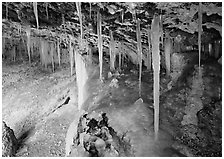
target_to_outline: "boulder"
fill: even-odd
[[[18,144],[17,140],[12,129],[10,129],[10,126],[9,128],[3,120],[2,127],[2,157],[10,157],[15,156]]]

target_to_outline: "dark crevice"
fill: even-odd
[[[63,106],[68,104],[70,100],[70,97],[67,97],[64,103],[54,108],[53,107],[53,111],[52,109],[48,114],[47,112],[47,116],[55,112],[55,111]]]
[[[66,98],[65,102],[60,106],[68,104],[70,100],[70,97],[67,97],[67,100]]]

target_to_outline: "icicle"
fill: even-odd
[[[90,20],[91,18],[91,2],[89,2],[90,8]]]
[[[13,62],[17,61],[16,60],[16,56],[15,45],[13,44],[12,49],[11,53],[12,51]]]
[[[100,79],[102,82],[103,77],[102,79],[102,73],[103,57],[103,46],[102,35],[101,16],[99,10],[97,13],[97,26],[98,42],[99,57],[100,73]]]
[[[48,2],[45,2],[45,8],[47,17],[47,21],[49,19],[48,10]]]
[[[44,63],[43,61],[44,49],[44,41],[42,39],[40,43],[41,47],[39,48],[41,48],[40,53],[40,61],[43,67]]]
[[[61,60],[60,57],[61,59],[60,54],[60,37],[57,42],[57,50],[58,58],[59,66],[60,68],[60,62]]]
[[[142,51],[141,36],[140,25],[140,21],[138,18],[136,25],[137,43],[138,58],[139,66],[139,97],[141,97],[141,85],[142,69]]]
[[[123,24],[124,14],[124,10],[122,10],[121,13],[122,24]]]
[[[50,54],[52,66],[53,73],[54,71],[54,51],[55,51],[54,47],[55,49],[54,42],[50,42],[49,47],[50,45]]]
[[[31,39],[30,35],[31,31],[29,27],[26,28],[27,42],[27,48],[29,60],[29,63],[31,63],[31,58],[30,51]]]
[[[86,82],[88,78],[87,72],[86,69],[84,60],[83,60],[81,55],[74,49],[75,61],[76,77],[77,84],[78,90],[78,110],[81,110],[82,105],[85,101],[87,97],[87,93],[85,87]]]
[[[8,2],[4,2],[6,3],[6,19],[8,19]]]
[[[73,58],[74,60],[73,53],[72,41],[72,37],[70,35],[69,48],[70,62],[71,76],[73,75],[73,65],[74,61]]]
[[[136,16],[136,12],[134,8],[134,11],[132,13],[132,17],[134,21],[135,23],[137,19]]]
[[[65,20],[63,12],[62,15],[62,24],[65,24]]]
[[[81,37],[81,41],[83,38],[83,34],[82,23],[82,19],[81,6],[81,2],[76,2],[76,7],[77,9],[80,22],[80,27]]]
[[[211,58],[212,54],[212,45],[213,44],[209,43],[209,55]]]
[[[166,35],[166,36],[164,48],[165,58],[166,68],[166,72],[167,78],[170,74],[170,61],[171,47],[171,40],[168,32]]]
[[[122,54],[121,67],[124,68],[124,59],[125,55],[123,46],[124,46],[123,42],[121,42],[122,50],[121,49]]]
[[[47,54],[48,50],[48,42],[46,40],[42,39],[41,42],[41,56],[40,57],[42,65],[44,65],[45,69],[47,68],[47,58],[48,52]]]
[[[199,2],[198,15],[199,19],[197,20],[199,20],[198,25],[199,23],[198,30],[198,41],[199,55],[199,77],[203,78],[201,76],[200,62],[201,64],[201,41],[202,27],[202,4],[203,3]]]
[[[217,40],[215,41],[214,42],[214,47],[215,45],[214,49],[215,47],[215,51],[214,54],[215,52],[214,56],[217,60],[219,58],[220,46],[220,42],[221,41]]]
[[[160,27],[160,31],[161,45],[163,49],[163,38],[164,40],[163,31],[163,26],[162,13],[160,16],[160,25],[159,23]]]
[[[37,30],[39,27],[38,14],[37,6],[37,2],[33,2],[34,13],[35,15],[37,26]]]
[[[121,50],[120,52],[121,48],[121,44],[119,44],[119,63],[118,66],[119,64],[118,68],[120,72],[121,70]]]
[[[5,52],[5,37],[2,36],[2,54],[6,53]]]
[[[115,42],[113,37],[113,33],[110,29],[110,45],[109,49],[110,53],[110,70],[113,71],[115,70]]]
[[[34,39],[32,37],[30,44],[31,58],[33,57],[34,51],[34,47],[35,43],[34,45]]]
[[[93,57],[92,48],[93,47],[89,45],[88,54],[88,59],[90,66],[93,62],[92,59]]]
[[[150,32],[151,30],[149,25],[148,29],[147,33],[148,31],[148,47],[147,60],[147,69],[150,70],[151,70],[151,62],[152,64],[151,60],[152,61],[151,57],[152,59],[151,50],[151,33]]]
[[[20,24],[17,24],[17,33],[20,34],[21,34],[21,29],[22,29]]]
[[[154,122],[155,140],[159,139],[158,138],[159,122],[159,98],[160,94],[159,90],[160,86],[159,83],[160,65],[160,52],[159,47],[160,29],[159,24],[160,20],[159,16],[154,15],[154,17],[152,21],[151,28],[151,33],[152,51],[152,59],[154,74],[154,85],[153,89],[154,99]]]

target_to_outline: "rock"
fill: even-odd
[[[116,77],[120,76],[119,70],[118,72],[117,70],[114,74],[115,78]]]
[[[114,75],[110,72],[108,72],[108,79],[112,77]]]
[[[188,146],[181,144],[177,142],[175,142],[172,146],[173,148],[182,154],[188,157],[195,157],[195,156],[192,151]]]
[[[178,140],[179,140],[184,144],[192,148],[199,147],[206,147],[208,144],[208,139],[204,131],[203,131],[198,127],[197,126],[192,124],[188,124],[188,125],[183,126],[180,130],[179,134],[177,136]]]
[[[109,87],[119,88],[118,81],[116,78],[114,78],[109,85]]]
[[[78,147],[72,147],[71,152],[67,157],[89,157],[89,153],[81,146],[76,146]]]
[[[12,129],[10,129],[10,126],[9,128],[3,120],[2,127],[2,156],[5,157],[10,157],[15,156],[17,150],[18,144],[17,140]]]
[[[222,133],[222,124],[221,126],[222,121],[222,117],[221,104],[220,102],[216,102],[216,103],[211,102],[209,105],[204,106],[204,108],[198,112],[197,116],[198,118],[199,123],[197,124],[201,127],[203,127],[209,130],[210,131],[212,136],[209,136],[212,138],[213,136],[220,137],[221,139]]]
[[[99,156],[103,156],[106,145],[105,141],[100,138],[96,138],[98,139],[95,141],[95,146],[98,152]]]
[[[142,104],[143,102],[143,100],[144,99],[140,98],[134,103],[137,104]]]

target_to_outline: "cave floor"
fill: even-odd
[[[70,70],[69,66],[62,66],[53,73],[49,70],[43,69],[42,66],[34,62],[31,65],[25,62],[23,63],[2,63],[2,118],[10,128],[14,130],[15,135],[19,141],[20,146],[17,152],[16,156],[21,157],[54,157],[65,156],[66,134],[70,125],[79,113],[77,109],[77,88],[75,82],[75,75],[70,76]],[[96,78],[89,81],[88,89],[89,93],[88,99],[84,104],[84,109],[90,113],[94,110],[95,112],[105,111],[111,120],[110,124],[118,133],[125,133],[130,127],[132,131],[128,134],[131,139],[134,148],[136,148],[135,156],[185,156],[172,148],[177,129],[180,124],[180,120],[174,120],[171,122],[167,119],[174,116],[178,119],[178,112],[182,112],[186,104],[184,100],[186,94],[186,90],[182,89],[171,91],[167,91],[167,84],[169,80],[161,73],[160,89],[161,93],[160,102],[161,102],[160,111],[160,124],[159,139],[156,143],[154,140],[153,119],[153,80],[152,73],[144,71],[142,79],[142,93],[141,100],[139,100],[138,87],[138,73],[132,70],[125,71],[116,78],[118,82],[106,78],[104,82],[100,84]],[[167,108],[169,103],[174,108],[176,113]],[[109,72],[106,66],[104,72]]]
[[[50,70],[46,70],[42,69],[42,66],[37,66],[36,63],[32,63],[31,66],[27,63],[13,64],[2,63],[2,106],[3,104],[2,113],[2,117],[9,127],[14,130],[15,135],[19,141],[20,147],[16,155],[20,157],[43,157],[64,156],[65,138],[67,129],[72,121],[74,115],[77,111],[76,106],[77,105],[76,98],[76,86],[74,83],[74,76],[70,78],[70,70],[65,68],[59,69],[55,73],[51,73]]]

